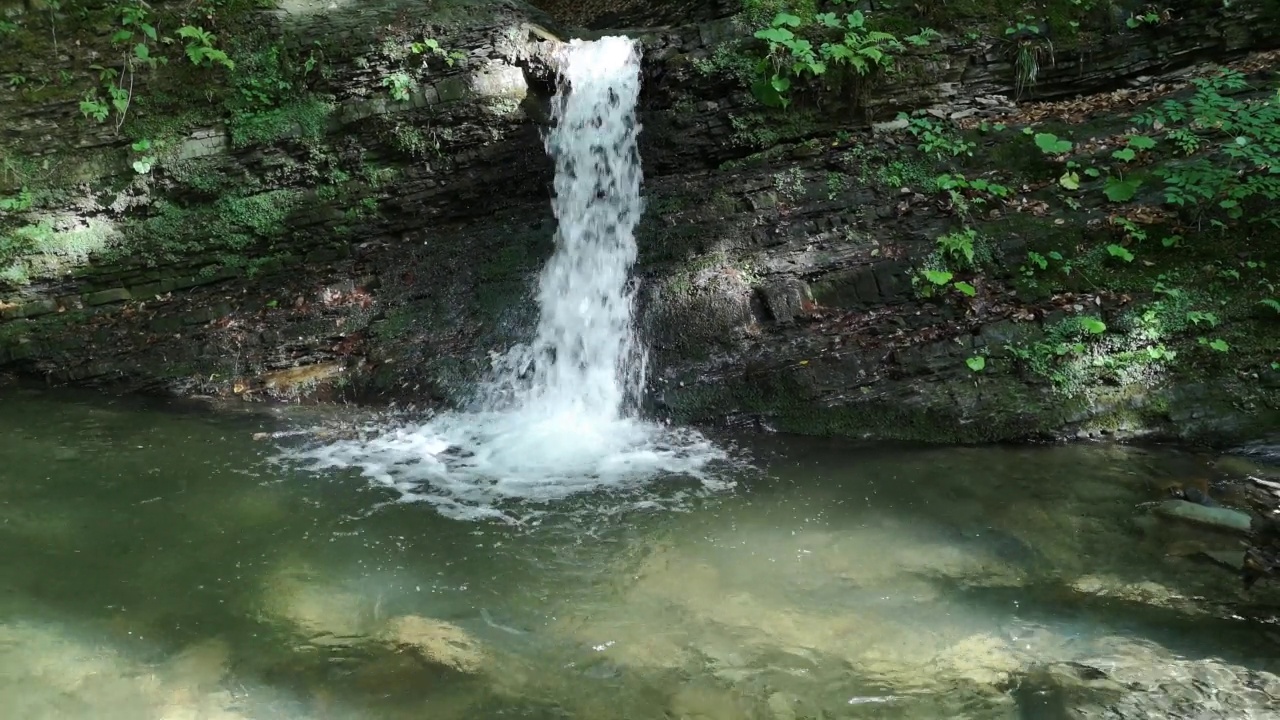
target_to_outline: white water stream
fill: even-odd
[[[591,490],[635,490],[661,477],[683,476],[717,488],[705,468],[727,455],[694,430],[674,429],[640,419],[636,406],[645,381],[645,354],[634,332],[634,288],[629,275],[636,258],[634,231],[642,210],[641,165],[636,140],[640,128],[635,110],[640,87],[640,56],[635,42],[625,37],[608,37],[592,42],[574,41],[562,48],[560,88],[553,104],[555,122],[545,144],[556,165],[553,206],[558,222],[556,251],[543,270],[538,295],[540,318],[533,342],[513,348],[498,360],[474,410],[438,415],[418,425],[372,428],[365,437],[290,453],[318,469],[357,467],[370,479],[399,489],[405,499],[431,502],[444,514],[460,518],[501,517],[512,520],[513,505],[552,501]]]

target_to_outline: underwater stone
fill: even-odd
[[[1182,500],[1167,500],[1156,506],[1155,513],[1174,519],[1184,520],[1225,530],[1246,533],[1250,531],[1252,521],[1250,516],[1245,512],[1219,507],[1209,507]]]

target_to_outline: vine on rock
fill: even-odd
[[[88,90],[79,103],[79,110],[84,117],[102,123],[114,114],[114,128],[118,132],[125,121],[132,103],[135,80],[138,73],[145,70],[153,71],[169,61],[167,57],[158,53],[162,46],[182,43],[187,58],[197,67],[234,69],[235,64],[225,52],[215,47],[216,36],[200,27],[192,25],[181,26],[172,37],[160,34],[146,5],[138,0],[115,8],[112,13],[120,27],[111,35],[110,43],[119,52],[120,66],[95,64],[89,67],[97,71],[100,87]]]

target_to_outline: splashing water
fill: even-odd
[[[399,489],[404,499],[430,502],[446,515],[462,518],[497,517],[511,519],[509,505],[546,502],[593,490],[631,491],[662,477],[686,477],[714,490],[725,486],[706,472],[710,465],[728,459],[725,453],[692,429],[672,429],[641,419],[635,409],[645,381],[645,357],[633,329],[634,287],[628,276],[637,256],[634,230],[641,214],[641,166],[635,138],[640,129],[635,112],[640,86],[638,48],[627,37],[608,37],[592,42],[574,41],[561,49],[561,84],[553,108],[555,124],[546,141],[556,166],[554,209],[559,225],[556,251],[543,270],[538,295],[540,318],[533,342],[513,348],[496,362],[493,376],[480,387],[479,399],[471,411],[442,414],[422,424],[369,429],[365,437],[286,453],[316,469],[356,467],[373,480]]]

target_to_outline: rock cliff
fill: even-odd
[[[202,394],[450,402],[484,369],[486,356],[530,331],[532,281],[551,249],[550,170],[539,135],[554,77],[548,61],[558,40],[624,28],[645,47],[642,149],[648,206],[640,232],[643,327],[654,357],[651,411],[688,421],[883,438],[976,441],[1113,433],[1228,441],[1253,435],[1280,420],[1280,311],[1276,310],[1277,233],[1266,217],[1265,158],[1233,156],[1234,137],[1260,146],[1275,140],[1264,127],[1222,128],[1211,121],[1224,106],[1262,122],[1275,111],[1272,44],[1280,44],[1280,18],[1266,3],[1181,1],[1166,10],[1104,3],[920,3],[908,12],[862,3],[868,25],[893,34],[893,67],[797,82],[789,109],[769,108],[751,87],[768,44],[751,36],[780,9],[765,3],[543,3],[541,9],[511,0],[354,3],[159,3],[140,21],[116,4],[7,4],[0,91],[0,234],[0,364],[11,372],[56,382]],[[1171,199],[1165,188],[1194,182],[1197,157],[1238,170],[1239,194]]]

